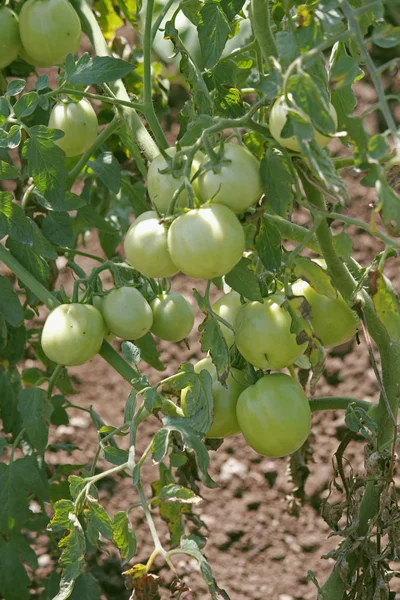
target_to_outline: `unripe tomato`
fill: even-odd
[[[187,275],[195,278],[208,279],[224,275],[230,271],[240,259],[245,248],[245,238],[243,229],[235,214],[225,206],[219,204],[203,206],[199,209],[193,209],[174,220],[168,232],[168,247],[172,260],[181,271]]]
[[[270,370],[278,370],[290,366],[300,357],[308,344],[297,345],[296,336],[290,331],[291,323],[291,315],[281,305],[285,299],[282,294],[275,294],[263,299],[264,303],[254,301],[246,304],[238,311],[235,321],[235,342],[239,351],[246,360],[258,368]]]
[[[17,16],[9,8],[5,7],[0,8],[0,69],[4,68],[14,61],[17,58],[21,45],[18,22]]]
[[[212,307],[212,310],[230,324],[234,326],[236,316],[242,305],[239,294],[233,290],[225,294],[214,303]],[[219,322],[220,328],[228,347],[232,346],[234,342],[234,331]]]
[[[132,287],[116,288],[106,295],[103,302],[103,315],[106,326],[115,335],[123,339],[132,340],[141,338],[151,329],[153,318],[152,311],[148,303],[138,290]]]
[[[211,169],[206,171],[199,176],[199,183],[200,195],[203,200],[225,205],[236,213],[242,213],[258,202],[263,192],[261,182],[259,161],[254,156],[246,147],[238,144],[227,143],[224,147],[224,159],[226,163],[219,167],[217,171]],[[203,165],[207,162],[209,158],[204,158]]]
[[[288,113],[290,109],[285,100],[285,96],[281,96],[275,103],[272,108],[270,116],[269,124],[271,135],[283,146],[296,152],[300,152],[300,147],[297,138],[293,136],[286,138],[281,137],[281,133],[287,121]],[[325,136],[318,131],[314,129],[314,139],[321,147],[325,147],[330,142],[332,138],[328,136]],[[329,109],[330,115],[334,121],[336,128],[338,123],[336,110],[331,103]],[[309,122],[309,117],[304,114],[303,117]]]
[[[101,314],[94,306],[76,303],[60,305],[50,313],[46,320],[42,333],[41,342],[43,351],[49,359],[61,365],[69,366],[80,365],[92,359],[99,351],[103,341],[104,333],[104,322]]]
[[[161,153],[152,160],[149,166],[147,178],[147,186],[150,199],[159,212],[166,213],[174,195],[175,191],[179,188],[183,181],[182,177],[175,178],[171,173],[159,173],[168,167],[168,163]],[[191,172],[191,177],[193,177],[198,169],[203,156],[202,152],[197,152],[192,163]],[[187,194],[186,190],[181,190],[177,204],[177,208],[184,208],[187,203]],[[199,197],[198,177],[192,183],[195,195]],[[176,154],[177,149],[174,146],[166,150],[167,154],[172,157]]]
[[[160,223],[160,219],[155,211],[148,211],[143,213],[133,222],[126,235],[124,242],[124,247],[127,260],[132,266],[146,276],[154,278],[172,277],[179,269],[173,263],[169,254],[167,242],[167,230],[164,224]]]
[[[292,453],[299,449],[306,440],[309,434],[311,425],[311,412],[307,398],[301,386],[288,375],[280,373],[263,376],[256,384],[249,387],[241,394],[237,403],[237,417],[240,428],[247,442],[256,452],[269,457],[281,457]]]
[[[48,127],[58,129],[64,132],[65,136],[55,142],[65,153],[67,157],[71,157],[79,155],[86,151],[96,140],[98,128],[98,122],[96,114],[90,103],[85,98],[76,103],[72,102],[58,102],[53,108],[51,112]]]
[[[74,54],[79,49],[81,37],[81,26],[79,18],[73,6],[66,0],[28,0],[22,7],[20,14],[20,30],[21,40],[25,51],[30,58],[29,63],[42,67],[48,67],[63,63],[68,53]]]
[[[214,407],[213,422],[209,430],[206,435],[207,438],[225,438],[240,432],[240,428],[238,422],[236,412],[236,407],[239,396],[246,388],[248,384],[244,375],[240,370],[232,368],[228,376],[225,387],[218,381],[216,369],[210,357],[208,356],[193,365],[196,373],[200,373],[204,369],[210,373],[212,380],[212,393],[214,401]],[[185,387],[181,394],[181,405],[184,413],[188,415],[187,408],[186,397],[189,389]]]
[[[189,335],[193,327],[195,318],[194,311],[191,305],[188,301],[182,294],[175,292],[171,292],[163,294],[152,301],[150,305],[153,313],[153,324],[151,329],[152,333],[163,340],[174,342],[181,341]]]
[[[351,310],[339,292],[336,298],[333,299],[319,293],[305,281],[299,280],[292,285],[292,291],[295,296],[304,296],[311,307],[311,312],[310,321],[315,332],[325,347],[333,347],[344,343],[353,338],[359,325],[359,320],[355,312]]]

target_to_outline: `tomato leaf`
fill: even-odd
[[[219,3],[214,1],[205,3],[200,10],[200,19],[197,28],[202,56],[204,61],[204,67],[208,69],[212,68],[220,58],[228,38],[230,31],[229,23]]]
[[[385,327],[392,341],[397,343],[400,339],[400,300],[393,288],[389,287],[380,271],[375,270],[369,274],[369,280],[372,298],[378,317]]]
[[[193,491],[180,485],[173,483],[169,483],[171,484],[164,485],[158,493],[157,498],[166,502],[171,503],[196,504],[202,500],[202,498],[194,493]]]
[[[56,246],[61,246],[68,247],[72,246],[74,239],[73,222],[70,216],[67,212],[49,212],[42,223],[42,230],[47,240]]]
[[[107,513],[101,504],[96,500],[88,495],[87,500],[87,504],[88,508],[85,512],[87,518],[91,528],[97,532],[96,541],[99,533],[104,537],[111,540],[113,536],[111,521]]]
[[[154,368],[159,371],[165,370],[165,366],[159,359],[160,353],[158,350],[154,339],[150,333],[148,333],[140,339],[135,340],[135,344],[140,350],[142,359]]]
[[[24,319],[24,313],[17,295],[16,295],[10,282],[6,277],[0,275],[0,309],[7,323],[15,327],[16,327],[22,323]]]
[[[99,585],[97,581],[91,573],[87,572],[88,573],[82,573],[77,579],[74,585],[74,588],[71,595],[69,596],[69,600],[100,600],[101,596],[101,593]]]
[[[26,551],[25,544],[30,549],[29,545],[22,536],[15,537],[6,540],[0,537],[0,554],[2,558],[0,562],[0,595],[8,600],[29,600],[30,596],[29,589],[31,582],[21,561],[22,549]]]
[[[33,245],[34,239],[34,231],[30,220],[26,217],[22,208],[11,200],[14,200],[10,193],[0,192],[0,236],[1,238],[8,234],[14,239],[24,244]]]
[[[87,60],[81,60],[88,55],[83,55],[73,69],[68,75],[66,79],[67,83],[71,83],[74,85],[78,85],[82,84],[86,86],[91,85],[113,82],[125,76],[134,69],[134,65],[123,60],[108,56],[96,56]]]
[[[299,256],[295,258],[294,267],[294,273],[297,277],[306,281],[315,289],[317,293],[325,295],[329,298],[334,299],[337,297],[337,291],[333,286],[325,270],[315,262],[307,258]]]
[[[89,161],[89,165],[98,176],[104,185],[112,192],[116,194],[119,192],[121,183],[121,175],[120,166],[117,160],[111,152],[104,152],[93,161]]]
[[[199,327],[199,331],[202,333],[201,338],[201,347],[203,352],[209,352],[218,374],[218,378],[224,385],[229,372],[230,359],[229,350],[218,321],[213,315],[208,314]]]
[[[20,392],[18,408],[22,417],[23,426],[26,430],[27,434],[32,445],[41,453],[45,450],[48,440],[48,430],[50,422],[50,417],[53,411],[53,407],[47,399],[44,391],[38,388],[26,388]]]
[[[68,534],[59,542],[59,546],[63,551],[59,562],[63,569],[60,585],[60,590],[54,600],[64,600],[69,597],[74,586],[74,583],[81,573],[84,567],[84,559],[86,548],[85,534],[79,521],[76,515],[70,512],[68,516]]]
[[[261,217],[258,224],[258,231],[255,237],[255,248],[263,265],[268,271],[275,272],[279,270],[281,265],[282,250],[281,245],[281,236],[279,231],[268,219]]]
[[[246,258],[242,258],[236,266],[225,277],[225,283],[248,300],[263,302],[260,286],[253,270],[250,269],[251,261]]]
[[[131,524],[125,511],[116,512],[112,521],[113,540],[120,552],[121,558],[125,561],[129,561],[136,552],[136,536]]]
[[[376,188],[378,196],[378,205],[376,210],[381,212],[383,222],[387,230],[391,235],[400,236],[400,196],[389,186],[385,180],[378,180],[376,183]]]
[[[21,175],[17,167],[13,165],[6,162],[0,160],[0,180],[5,180],[20,179]]]

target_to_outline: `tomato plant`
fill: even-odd
[[[216,170],[210,167],[199,176],[199,187],[200,195],[203,200],[225,205],[236,213],[242,213],[257,203],[262,194],[259,162],[245,147],[237,144],[225,144],[223,154],[223,163],[218,165]],[[207,163],[203,161],[202,167],[206,169]]]
[[[235,333],[234,338],[238,349],[245,359],[255,366],[264,369],[281,369],[294,363],[304,352],[306,344],[298,344],[295,334],[291,332],[291,318],[289,312],[281,305],[285,300],[284,296],[278,294],[265,298],[262,302],[251,302],[243,306],[237,313],[234,324]]]
[[[248,444],[257,452],[266,456],[275,457],[285,456],[298,450],[308,437],[311,425],[311,413],[307,397],[299,383],[286,374],[276,373],[261,378],[254,384],[240,394],[237,404],[237,417],[239,426]]]
[[[21,41],[20,40],[18,20],[15,14],[8,7],[0,8],[0,69],[2,69],[14,61],[17,57],[20,50]]]
[[[245,240],[242,226],[232,211],[223,205],[204,206],[199,209],[193,209],[174,220],[168,232],[168,248],[172,260],[184,274],[197,278],[210,279],[224,275],[234,267],[241,257],[244,250]]]
[[[247,493],[257,481],[257,494],[270,500],[272,482],[263,471],[277,457],[287,456],[290,481],[285,488],[288,513],[299,515],[308,498],[307,478],[333,462],[331,481],[311,499],[339,543],[328,548],[333,569],[325,581],[311,563],[307,580],[297,560],[298,590],[264,556],[263,571],[275,570],[265,596],[311,596],[307,585],[316,585],[319,600],[379,600],[395,597],[400,523],[396,484],[400,358],[400,306],[398,292],[400,217],[399,175],[400,153],[397,76],[399,64],[399,0],[315,0],[303,3],[293,0],[167,0],[139,2],[108,0],[7,0],[0,9],[0,597],[5,600],[54,599],[60,600],[204,596],[206,588],[212,600],[229,599],[229,587],[244,597],[253,597],[250,578],[226,579],[225,590],[217,585],[210,562],[219,563],[218,542],[204,550],[206,538],[214,539],[212,505],[220,492],[213,489],[234,469]],[[321,456],[320,430],[336,432],[325,412],[334,410],[339,436],[337,453]],[[242,509],[239,486],[233,503],[226,502],[225,516]],[[196,560],[207,588],[190,576]],[[208,532],[196,508],[204,497]],[[275,532],[266,520],[268,544],[276,545]],[[251,469],[242,464],[254,451],[271,459],[251,458]],[[368,390],[357,383],[368,365]],[[242,530],[252,526],[250,502]],[[281,482],[286,464],[275,462]],[[310,437],[311,413],[326,411],[314,421]],[[79,421],[85,423],[85,435],[76,434]],[[313,534],[324,543],[315,519]],[[107,580],[111,562],[115,581]]]
[[[151,329],[152,333],[161,339],[172,342],[177,342],[182,340],[189,335],[194,325],[195,315],[192,307],[188,300],[180,293],[170,291],[155,298],[150,304],[153,314],[153,323]]]
[[[71,4],[66,0],[28,0],[22,7],[20,14],[20,31],[21,39],[26,58],[29,63],[41,67],[49,67],[59,63],[63,63],[66,57],[70,53],[74,54],[79,48],[81,40],[81,25],[79,17]]]
[[[67,366],[80,365],[93,358],[99,351],[103,341],[104,333],[104,323],[100,312],[94,306],[73,303],[61,305],[53,310],[47,318],[42,332],[41,343],[43,350],[47,357],[58,364]]]
[[[167,231],[165,226],[159,219],[155,211],[147,211],[139,216],[130,227],[124,239],[124,248],[127,259],[131,265],[143,274],[150,277],[170,277],[177,273],[178,269],[173,263],[169,254],[167,243]]]
[[[213,415],[212,425],[206,433],[206,437],[211,438],[223,438],[228,437],[240,432],[240,428],[236,414],[236,408],[239,396],[245,390],[248,385],[245,375],[238,369],[232,368],[226,382],[226,386],[222,385],[218,380],[218,376],[217,371],[209,355],[193,365],[196,373],[201,373],[202,369],[208,371],[212,379]],[[189,392],[189,388],[185,388],[182,392],[181,397],[181,404],[185,414],[190,415],[190,405],[187,396]]]
[[[67,157],[73,157],[81,154],[91,147],[97,136],[98,123],[96,114],[91,105],[86,99],[81,99],[78,103],[72,102],[66,103],[62,101],[57,103],[51,111],[48,126],[51,128],[61,130],[65,135],[55,142],[65,153]]]

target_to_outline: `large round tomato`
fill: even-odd
[[[74,54],[79,49],[81,38],[81,26],[79,18],[75,10],[68,0],[28,0],[22,7],[20,14],[20,32],[22,44],[31,64],[42,67],[48,67],[63,63],[68,53]]]
[[[139,216],[132,224],[127,233],[124,242],[125,253],[128,261],[132,266],[143,274],[149,277],[156,278],[170,277],[176,273],[178,269],[173,263],[169,254],[167,243],[167,230],[155,211],[147,211]]]
[[[311,307],[311,313],[310,320],[314,331],[325,347],[333,347],[344,343],[350,340],[355,334],[359,325],[359,320],[355,312],[351,310],[339,292],[337,297],[333,299],[319,293],[305,281],[299,280],[293,284],[292,289],[295,296],[304,296]]]
[[[292,453],[299,449],[306,440],[309,434],[311,425],[311,412],[307,398],[301,386],[287,374],[277,373],[264,376],[253,385],[249,387],[241,394],[237,403],[237,417],[240,428],[248,444],[258,453],[271,457],[281,457]]]
[[[105,296],[102,307],[104,320],[108,330],[120,338],[130,340],[138,339],[144,336],[151,328],[153,321],[153,315],[150,306],[146,300],[137,289],[130,287],[123,287],[114,289]]]
[[[238,144],[227,143],[224,147],[224,162],[214,172],[213,168],[202,173],[199,178],[200,195],[203,200],[225,205],[236,213],[243,213],[259,200],[263,192],[261,182],[259,161],[254,156],[246,147]],[[209,158],[204,158],[203,164],[207,163]]]
[[[272,370],[278,370],[290,366],[300,357],[306,348],[306,344],[298,345],[296,341],[296,336],[290,331],[291,323],[291,315],[281,305],[285,299],[280,293],[264,298],[264,303],[254,301],[246,304],[238,311],[235,321],[235,342],[239,351],[246,360],[258,368]]]
[[[65,153],[67,157],[71,157],[79,155],[86,151],[96,140],[98,128],[98,122],[96,114],[90,103],[85,98],[76,103],[72,102],[58,102],[53,108],[51,112],[48,127],[63,131],[65,135],[55,142]]]
[[[285,96],[281,96],[274,104],[271,111],[269,123],[270,131],[275,140],[279,142],[283,146],[296,152],[300,152],[300,147],[297,138],[293,136],[285,138],[280,135],[287,121],[288,113],[290,109],[285,100]],[[331,140],[331,138],[322,134],[316,130],[314,130],[314,136],[315,140],[321,147],[325,147]],[[330,104],[329,111],[336,127],[338,123],[336,111],[332,104]],[[308,122],[310,118],[306,115],[302,115]]]
[[[191,210],[174,220],[168,232],[168,247],[172,260],[181,271],[187,275],[195,278],[208,279],[224,275],[230,271],[240,259],[245,248],[245,238],[243,229],[235,214],[228,208],[219,204],[215,204]]]
[[[206,370],[210,373],[212,380],[212,392],[214,403],[213,423],[206,435],[207,438],[225,438],[240,432],[240,428],[238,422],[236,412],[236,406],[239,396],[246,388],[248,384],[244,375],[240,370],[232,368],[227,379],[225,388],[218,380],[216,369],[210,357],[208,356],[194,365],[195,372],[199,374],[202,370]],[[183,412],[187,415],[190,414],[187,398],[189,388],[185,388],[181,394],[181,404]]]
[[[239,294],[232,290],[225,294],[214,303],[212,307],[212,310],[230,324],[234,326],[235,319],[238,312],[242,305]],[[229,348],[234,342],[234,331],[219,322],[220,328]]]
[[[147,180],[147,186],[149,195],[151,200],[160,213],[166,213],[176,190],[180,187],[183,181],[182,177],[175,178],[171,173],[160,173],[167,168],[168,164],[162,154],[157,155],[149,165]],[[197,152],[193,161],[191,169],[191,177],[194,177],[198,169],[203,156],[202,152]],[[187,201],[187,194],[185,190],[181,190],[177,204],[177,208],[185,208]],[[194,191],[196,196],[199,196],[198,177],[193,182]],[[172,157],[176,154],[177,149],[174,146],[166,150],[167,154]]]
[[[162,339],[167,341],[174,342],[181,341],[189,335],[193,327],[195,318],[194,311],[191,305],[188,301],[182,294],[175,292],[169,292],[155,298],[150,304],[153,314],[153,324],[151,330],[153,334]]]
[[[15,14],[8,7],[0,8],[0,69],[3,69],[16,59],[20,50],[21,43],[19,31],[18,20]]]
[[[43,330],[41,340],[42,348],[47,357],[58,364],[67,366],[80,365],[88,361],[98,353],[102,344],[104,335],[104,322],[101,314],[94,306],[76,303],[60,305],[50,313],[46,320]]]

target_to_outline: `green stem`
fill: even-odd
[[[317,412],[325,410],[329,410],[346,409],[350,404],[354,404],[358,407],[368,411],[374,404],[369,402],[350,397],[332,397],[329,396],[325,397],[317,397],[310,400],[309,401],[310,408],[312,412]]]
[[[24,429],[23,427],[20,432],[18,434],[12,446],[10,458],[10,463],[12,463],[14,459],[15,452],[17,448],[19,443],[24,435],[26,431],[25,427]]]
[[[153,25],[151,29],[151,42],[152,44],[154,40],[160,26],[167,13],[173,4],[174,4],[175,0],[168,0],[167,2],[162,8]]]
[[[68,184],[70,188],[81,172],[85,167],[88,161],[91,157],[102,145],[111,135],[117,131],[121,124],[121,119],[119,115],[115,115],[113,119],[101,132],[97,137],[95,141],[92,145],[81,157],[78,162],[69,174],[68,179]]]
[[[71,88],[62,87],[47,93],[45,96],[53,96],[59,93],[62,94],[68,94],[74,96],[82,97],[100,101],[104,103],[108,103],[117,106],[123,106],[127,107],[132,108],[140,112],[142,112],[144,108],[142,104],[123,100],[118,98],[96,94],[84,91]]]
[[[143,508],[148,525],[155,547],[155,551],[158,555],[160,553],[165,554],[165,552],[160,541],[155,525],[148,507],[147,501],[144,492],[143,488],[141,483],[139,481],[137,488],[142,507]]]
[[[261,49],[264,59],[269,64],[271,57],[278,58],[278,52],[274,37],[271,30],[269,0],[251,0],[251,18],[252,28],[255,36]]]
[[[159,154],[159,150],[156,144],[144,126],[135,110],[131,107],[121,106],[119,109],[123,123],[127,125],[125,133],[124,140],[132,154],[134,154],[134,146],[138,145],[149,161]],[[110,56],[111,52],[106,42],[96,19],[89,5],[86,0],[73,0],[74,6],[78,13],[84,28],[90,39],[97,56]],[[118,80],[110,83],[110,87],[117,98],[126,101],[130,101],[128,94],[122,81]]]
[[[147,0],[144,36],[143,45],[144,90],[144,112],[148,123],[159,146],[164,149],[170,147],[162,129],[155,112],[152,97],[151,57],[152,41],[152,19],[154,7],[154,0]]]
[[[47,395],[50,400],[52,395],[52,394],[57,383],[58,379],[61,374],[63,367],[62,365],[57,365],[49,380],[47,391]]]
[[[95,255],[82,251],[72,248],[64,247],[60,246],[56,246],[56,250],[59,252],[62,252],[66,254],[75,254],[80,256],[84,256],[88,258],[92,259],[98,262],[102,263],[104,262],[104,258],[99,257]]]

